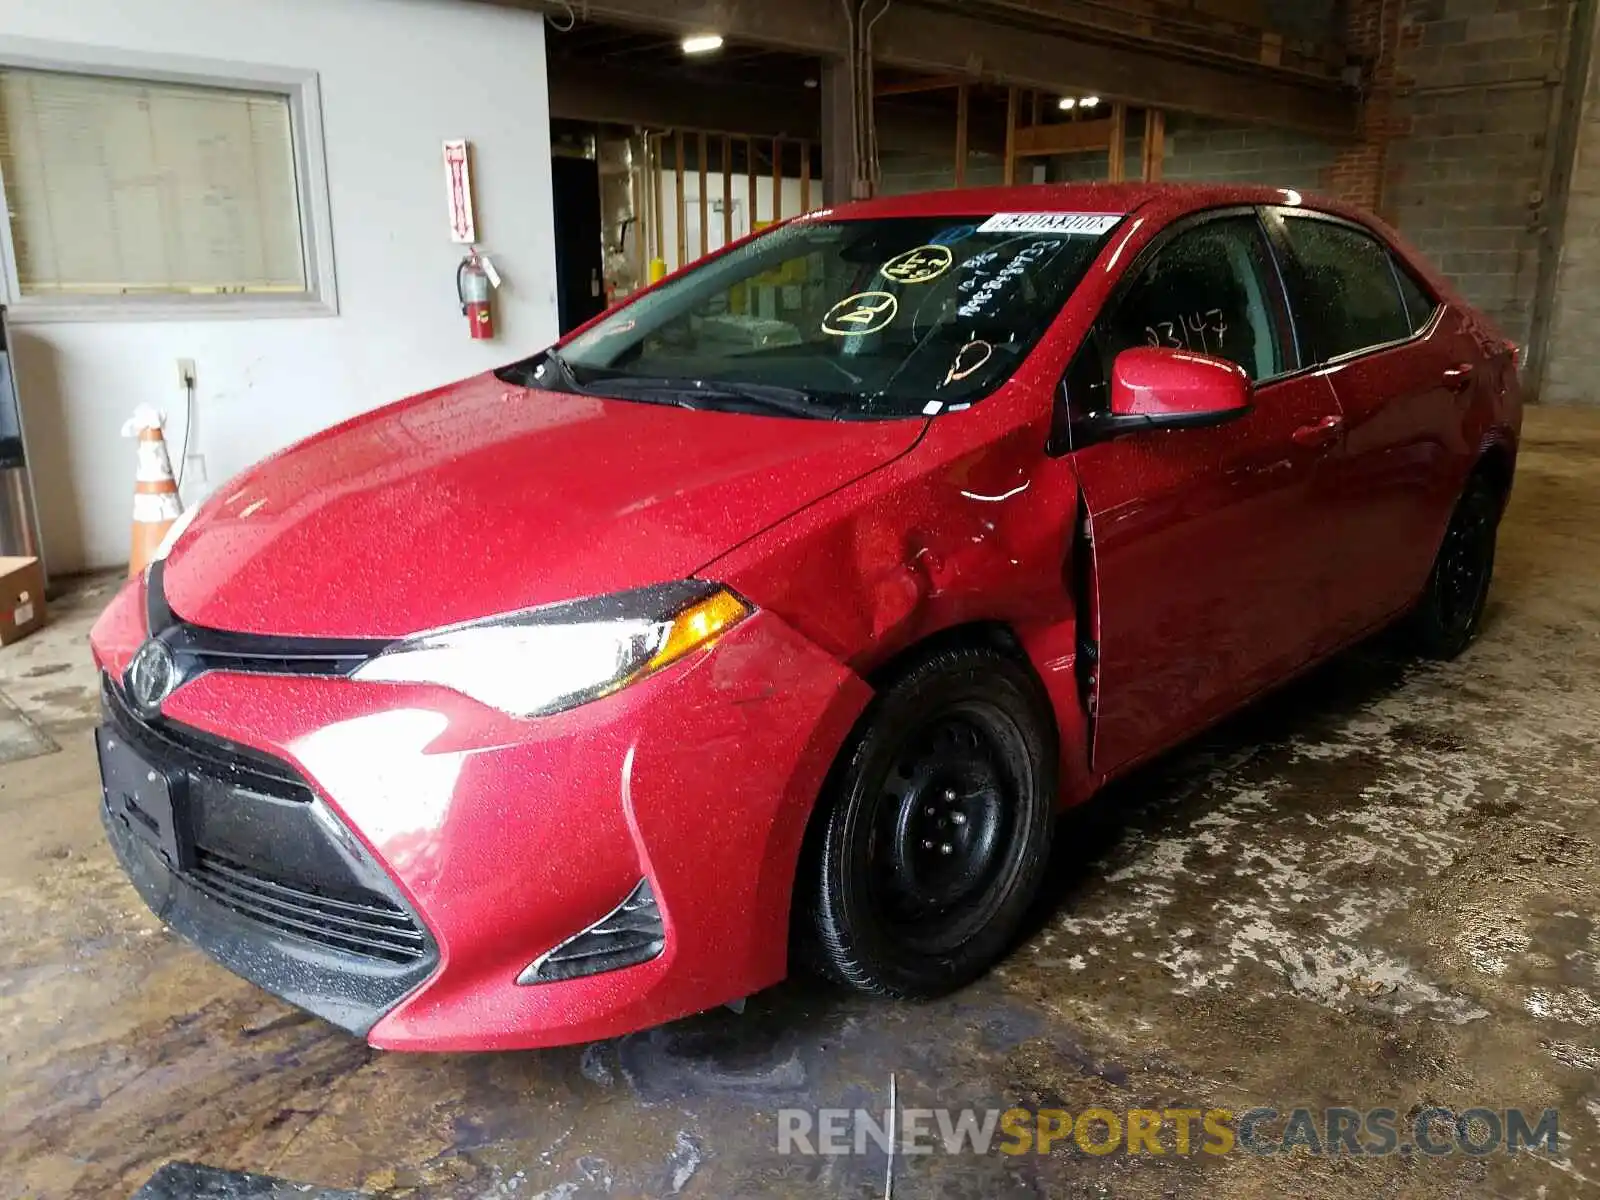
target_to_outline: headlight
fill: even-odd
[[[562,711],[615,691],[707,645],[751,613],[742,599],[715,585],[691,581],[535,609],[443,629],[400,642],[362,665],[351,676],[357,680],[437,684],[454,690],[519,718]]]

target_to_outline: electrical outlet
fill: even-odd
[[[180,388],[185,389],[194,388],[196,380],[196,371],[194,359],[181,358],[176,361]]]
[[[196,483],[206,483],[208,479],[204,454],[195,453],[186,456],[186,474],[188,479]]]

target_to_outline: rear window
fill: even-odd
[[[1387,247],[1373,237],[1344,224],[1307,217],[1286,215],[1285,226],[1295,260],[1290,282],[1301,343],[1317,363],[1409,338],[1415,329]]]

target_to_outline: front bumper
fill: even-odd
[[[142,898],[163,921],[223,965],[294,1004],[360,1035],[437,969],[438,946],[371,855],[288,768],[255,760],[246,767],[230,748],[200,735],[141,722],[107,678],[102,685],[103,728],[112,739],[123,739],[143,761],[185,781],[185,823],[194,841],[194,861],[180,871],[147,841],[135,836],[126,817],[113,811],[109,796],[102,796],[101,815],[112,848]]]
[[[239,896],[170,870],[160,856],[108,819],[112,843],[141,894],[162,918],[228,968],[385,1048],[427,1050],[521,1048],[614,1036],[742,997],[778,981],[786,971],[789,901],[801,838],[827,770],[871,693],[864,682],[769,613],[758,613],[704,652],[612,696],[557,716],[519,721],[436,687],[351,682],[344,678],[210,670],[168,696],[152,728],[188,730],[211,745],[231,744],[241,763],[277,762],[306,792],[289,824],[258,823],[257,866],[324,899],[380,903],[390,923],[414,919],[421,952],[403,964],[317,942]],[[516,982],[530,964],[615,908],[646,879],[665,925],[665,949],[648,962],[587,977],[526,985]],[[111,680],[119,679],[144,634],[142,589],[134,583],[120,595],[92,635],[96,656]],[[248,816],[275,811],[267,797],[234,787],[227,803]],[[218,849],[196,833],[200,861]]]

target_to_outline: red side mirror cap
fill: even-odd
[[[1236,363],[1213,356],[1163,348],[1138,347],[1122,352],[1114,362],[1110,409],[1113,418],[1140,418],[1152,426],[1170,426],[1215,423],[1241,415],[1250,409],[1252,386],[1246,371]]]

